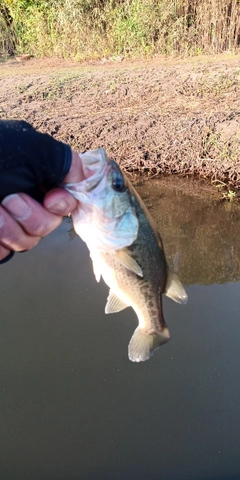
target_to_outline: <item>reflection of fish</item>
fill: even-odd
[[[164,293],[179,303],[187,302],[187,294],[177,276],[169,270],[166,261],[162,241],[150,214],[137,193],[129,181],[122,173],[118,165],[112,160],[108,160],[103,149],[87,153],[85,164],[89,166],[89,160],[92,154],[92,170],[98,173],[79,185],[80,193],[76,194],[77,186],[70,185],[66,188],[81,201],[79,208],[73,215],[73,220],[76,231],[88,245],[93,263],[94,272],[98,282],[102,276],[110,290],[105,310],[106,313],[118,312],[129,306],[133,308],[138,316],[139,324],[131,339],[128,351],[130,360],[137,362],[147,360],[158,347],[169,340],[170,334],[164,319],[162,309],[162,294]],[[98,161],[94,163],[94,155]]]

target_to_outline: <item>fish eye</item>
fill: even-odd
[[[116,178],[112,180],[112,185],[113,189],[117,191],[118,192],[123,192],[125,190],[125,186],[124,179],[123,177],[116,177]]]

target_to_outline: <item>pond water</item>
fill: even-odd
[[[1,266],[0,405],[0,479],[5,480],[202,480],[240,479],[240,318],[240,247],[239,242],[240,212],[236,207],[216,201],[214,196],[199,195],[190,182],[159,180],[137,187],[157,223],[164,242],[167,257],[185,284],[189,299],[188,305],[179,305],[164,297],[164,315],[171,333],[171,341],[159,349],[149,361],[139,364],[129,362],[126,348],[138,321],[130,308],[114,315],[105,315],[103,311],[109,290],[103,282],[96,283],[87,249],[78,237],[74,237],[69,219],[65,219],[60,228],[41,242],[37,248],[30,252],[16,255],[12,261]]]

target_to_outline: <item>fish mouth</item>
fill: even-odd
[[[86,184],[86,189],[88,192],[92,192],[95,188],[97,188],[104,178],[108,177],[110,169],[109,162],[109,161],[105,152],[104,150],[104,156],[102,156],[103,164],[99,170],[97,172],[97,170],[90,176],[85,180]]]
[[[87,193],[91,193],[99,187],[101,190],[109,185],[110,185],[113,190],[118,193],[125,191],[126,187],[124,175],[123,175],[119,166],[113,159],[109,159],[104,150],[104,155],[102,155],[102,160],[103,162],[100,169],[96,171],[90,176],[85,180],[85,189]]]
[[[115,178],[125,184],[124,177],[118,164],[113,159],[109,159],[104,149],[100,148],[99,151],[100,151],[102,164],[99,169],[99,161],[92,160],[91,167],[92,172],[91,173],[86,180],[86,186],[88,191],[90,192],[98,186],[104,177],[109,178],[110,176],[113,185]],[[94,165],[98,166],[94,172],[93,167]]]

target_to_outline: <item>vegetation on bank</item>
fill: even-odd
[[[0,55],[11,55],[15,53],[27,52],[36,56],[57,56],[79,60],[124,54],[124,56],[162,54],[186,54],[217,53],[230,50],[234,51],[240,48],[240,0],[58,0],[0,0]]]

